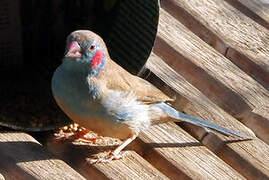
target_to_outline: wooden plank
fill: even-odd
[[[269,112],[269,104],[261,104],[261,105],[253,110],[253,114],[254,113],[258,114],[264,117],[267,117]]]
[[[269,29],[269,3],[265,4],[262,0],[224,0],[240,11],[246,15],[251,18],[256,22],[268,29]]]
[[[269,31],[246,16],[223,0],[185,0],[181,1],[177,0],[167,0],[162,3],[163,8],[165,9],[184,24],[187,27],[201,38],[220,52],[225,55],[235,64],[256,80],[268,90],[269,90],[269,39]]]
[[[269,114],[264,114],[267,116],[263,116],[252,112],[253,108],[260,107],[260,105],[269,103],[269,91],[262,86],[219,53],[205,43],[186,28],[178,21],[165,11],[161,9],[160,15],[157,39],[155,43],[154,50],[155,53],[163,58],[167,64],[182,75],[189,82],[197,88],[211,100],[227,112],[238,119],[254,131],[258,137],[262,138],[265,142],[269,143]]]
[[[242,98],[247,104],[250,108],[254,108],[260,105],[264,102],[269,102],[269,91],[267,90],[257,82],[246,74],[245,72],[241,70],[226,58],[220,54],[215,51],[193,34],[174,18],[165,11],[161,10],[158,36],[162,39],[179,53],[186,58],[197,67],[195,70],[203,71],[216,79],[222,83]],[[163,51],[159,48],[157,53],[164,56],[165,50]],[[221,98],[221,102],[225,101]],[[172,60],[175,61],[175,57]]]
[[[94,165],[97,169],[101,171],[110,179],[161,179],[159,180],[166,179],[170,179],[158,171],[154,168],[144,159],[140,156],[133,152],[127,155],[121,160],[117,161],[113,161],[110,163],[101,163]]]
[[[234,141],[234,139],[230,137],[226,137],[207,132],[202,128],[195,127],[185,123],[183,127],[189,131],[192,135],[201,140],[203,144],[212,150],[218,156],[244,176],[249,179],[256,178],[265,179],[269,177],[269,169],[268,165],[269,161],[269,146],[257,138],[250,141]],[[198,90],[194,87],[185,79],[177,73],[156,55],[152,54],[146,65],[146,68],[150,69],[152,73],[158,76],[164,82],[163,84],[157,81],[152,81],[151,75],[149,74],[147,79],[160,87],[165,87],[165,83],[175,91],[173,91],[169,88],[163,88],[170,95],[178,93],[189,100],[185,105],[182,109],[185,113],[193,115],[215,123],[220,125],[251,136],[251,131],[233,118],[233,117],[226,113]]]
[[[150,130],[142,133],[139,137],[140,142],[134,141],[139,144],[139,148],[137,144],[134,147],[139,154],[140,154],[148,161],[158,169],[168,176],[171,179],[243,179],[245,178],[235,171],[221,160],[215,155],[206,148],[200,144],[200,142],[196,140],[175,124],[173,123],[166,123],[164,124],[156,125],[152,126]]]
[[[88,163],[89,158],[93,155],[102,152],[107,152],[113,150],[116,146],[109,144],[105,144],[101,142],[100,144],[94,144],[90,142],[83,142],[79,141],[60,143],[54,143],[53,140],[49,140],[47,146],[48,150],[52,153],[63,159],[79,172],[86,178],[101,179],[168,179],[164,174],[160,172],[144,159],[135,152],[131,150],[127,150],[125,155],[123,159],[118,160],[114,160],[110,162],[104,163],[98,163],[92,165]],[[114,141],[112,140],[105,140],[108,141]]]
[[[5,132],[1,131],[0,134],[0,161],[0,172],[5,179],[86,179],[78,173],[64,162],[61,160],[57,159],[53,156],[45,151],[41,144],[38,143],[34,138],[29,135],[25,133],[17,132]]]
[[[266,0],[267,2],[267,3],[263,0],[236,0],[238,1],[244,5],[256,14],[260,16],[262,18],[269,24],[269,2]],[[268,29],[268,25],[267,24],[267,26]]]
[[[129,145],[125,151],[127,154],[123,159],[114,161],[107,163],[100,163],[92,165],[88,165],[85,160],[92,155],[101,151],[108,151],[116,147],[113,146],[95,145],[89,143],[77,142],[58,144],[52,143],[47,146],[51,152],[59,156],[67,162],[70,162],[74,168],[86,177],[90,176],[95,178],[112,179],[168,179],[166,178],[175,179],[181,178],[188,179],[194,178],[207,179],[218,179],[222,178],[231,179],[244,179],[244,177],[242,176],[211,152],[183,130],[173,123],[152,127],[149,131],[143,132],[133,143]],[[141,156],[136,153],[137,151]],[[155,168],[159,170],[158,172]]]

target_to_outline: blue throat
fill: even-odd
[[[80,114],[81,116],[88,117],[94,114],[98,113],[102,109],[96,110],[96,105],[92,105],[99,99],[100,95],[99,91],[95,85],[87,81],[91,78],[97,76],[101,69],[104,68],[106,61],[106,56],[104,56],[100,64],[95,69],[91,68],[91,57],[89,57],[89,54],[85,54],[80,58],[64,58],[62,65],[58,67],[54,74],[52,83],[54,95],[60,98],[69,108],[71,112]],[[101,114],[105,114],[102,110]]]
[[[100,65],[97,68],[93,69],[91,68],[90,63],[84,60],[84,61],[78,58],[70,61],[70,59],[67,59],[62,66],[63,73],[67,76],[66,79],[69,79],[70,82],[69,82],[73,89],[77,88],[77,91],[81,91],[78,93],[82,96],[83,94],[84,96],[82,100],[86,99],[89,100],[94,100],[98,99],[100,95],[98,90],[93,84],[89,83],[88,83],[87,79],[89,79],[97,75],[98,75],[99,71],[104,67],[106,58],[104,58]]]
[[[88,100],[89,102],[89,88],[87,80],[87,74],[86,70],[82,70],[81,67],[73,66],[72,66],[71,70],[69,64],[63,64],[55,71],[53,79],[52,84],[54,91],[55,96],[59,97],[68,106],[72,112],[78,112],[81,114],[86,115],[88,110],[86,109],[88,108],[82,108],[82,105],[87,103]]]
[[[101,63],[98,67],[94,69],[90,68],[89,74],[89,78],[90,77],[98,75],[99,71],[104,68],[104,67],[106,63],[106,56],[105,54]]]

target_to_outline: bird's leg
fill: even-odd
[[[69,139],[74,139],[74,140],[78,139],[82,139],[88,141],[90,141],[96,143],[97,140],[103,140],[102,137],[99,136],[95,137],[85,137],[85,135],[91,132],[91,131],[87,129],[82,129],[84,130],[79,131],[72,135],[66,138]]]
[[[118,156],[121,150],[122,150],[129,144],[138,136],[136,135],[132,134],[134,135],[132,135],[125,140],[124,140],[122,144],[120,145],[114,150],[110,153],[112,156]]]
[[[92,131],[85,129],[80,131],[73,133],[75,134],[69,135],[65,134],[65,135],[55,138],[55,140],[59,142],[60,141],[67,140],[65,139],[73,140],[82,139],[88,141],[90,141],[96,143],[97,140],[102,140],[102,137],[98,136],[98,137],[91,138],[93,137],[86,137],[84,136],[90,132]]]
[[[130,136],[119,145],[116,149],[109,153],[109,155],[105,157],[101,157],[96,159],[91,159],[87,162],[91,163],[89,164],[109,162],[113,160],[117,160],[122,158],[123,156],[123,155],[119,153],[129,144],[137,137],[137,134],[133,134]]]

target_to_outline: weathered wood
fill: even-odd
[[[262,86],[223,56],[217,52],[196,36],[186,28],[178,21],[164,10],[160,10],[160,15],[157,39],[154,48],[154,52],[158,55],[162,57],[167,64],[182,75],[186,80],[197,88],[211,100],[227,112],[238,119],[250,128],[255,131],[256,134],[266,142],[269,143],[269,113],[261,115],[252,114],[253,109],[261,106],[261,104],[269,104],[269,91]]]
[[[166,178],[175,179],[181,178],[188,179],[192,178],[211,179],[218,179],[222,178],[233,179],[245,179],[243,177],[197,141],[183,130],[173,123],[168,124],[163,124],[159,126],[153,126],[150,130],[143,133],[131,144],[124,150],[128,153],[123,159],[114,161],[107,163],[101,163],[90,165],[86,163],[86,159],[99,152],[108,151],[115,148],[114,146],[94,145],[89,143],[77,142],[58,144],[53,143],[48,145],[49,150],[67,162],[78,171],[86,177],[91,177],[108,179],[168,179]],[[132,150],[139,152],[140,156]],[[155,168],[159,170],[158,172]]]
[[[267,28],[269,24],[269,4],[268,0],[240,0],[236,0],[243,4],[247,7],[252,11],[257,14],[267,22]],[[266,3],[265,1],[266,1],[268,2]]]
[[[212,150],[217,155],[241,174],[249,179],[258,178],[265,179],[269,177],[269,169],[268,165],[269,161],[269,146],[267,145],[257,138],[250,141],[237,141],[230,137],[225,137],[221,135],[216,135],[205,131],[204,129],[189,125],[188,123],[183,126],[194,136],[202,141],[202,143]],[[149,69],[175,91],[165,87],[166,92],[170,95],[172,95],[177,92],[189,100],[182,109],[186,113],[195,116],[200,117],[204,119],[245,134],[251,135],[251,131],[220,108],[194,87],[185,79],[166,64],[156,55],[152,54],[145,67]],[[160,87],[164,87],[166,85],[158,83]],[[148,79],[153,82],[150,77],[152,75],[148,75]]]
[[[110,163],[101,163],[94,165],[95,167],[96,168],[104,173],[106,177],[109,177],[109,179],[161,179],[159,180],[166,179],[170,179],[152,167],[152,165],[136,153],[133,152],[126,155],[125,156],[122,160],[114,161]]]
[[[41,144],[37,142],[34,138],[29,135],[25,133],[17,132],[0,132],[0,172],[5,179],[68,179],[86,179],[78,173],[64,162],[61,160],[57,159],[53,156],[45,151]]]
[[[163,8],[165,9],[206,42],[225,55],[235,64],[260,83],[269,91],[269,42],[269,31],[249,18],[226,2],[222,0],[203,0],[199,1],[195,0],[185,0],[181,1],[177,0],[169,0],[165,1],[162,1]]]
[[[259,179],[269,179],[269,165],[268,167],[269,159],[269,146],[262,141],[258,139],[253,139],[255,140],[241,142],[239,141],[228,140],[224,138],[219,139],[214,136],[206,136],[202,139],[202,143],[208,147],[208,148],[214,152],[221,158],[239,172],[244,172],[241,174],[250,179],[256,178]],[[208,110],[200,107],[200,106],[189,103],[183,110],[190,115],[203,117],[204,119],[209,120],[216,119],[229,122],[234,119],[229,118],[220,113],[214,111],[208,112]],[[224,146],[218,148],[218,147],[221,143]],[[191,126],[186,128],[192,128]]]
[[[91,143],[75,141],[76,142],[54,143],[53,144],[53,140],[49,140],[49,142],[47,146],[50,152],[60,157],[70,164],[74,168],[79,172],[86,178],[101,179],[168,179],[165,175],[160,172],[144,159],[135,152],[128,149],[123,159],[118,160],[114,160],[110,162],[106,163],[99,163],[91,165],[88,161],[93,155],[102,152],[108,152],[115,149],[116,145],[108,145],[108,146],[100,144],[99,145],[95,145]]]
[[[268,29],[269,29],[269,4],[266,4],[260,0],[224,0],[227,2],[237,9],[239,10],[246,15],[251,18],[256,22]]]
[[[260,104],[262,105],[258,107],[253,110],[253,113],[256,113],[264,117],[268,116],[269,110],[269,104]]]
[[[243,177],[227,165],[215,155],[206,148],[200,144],[200,142],[196,140],[175,124],[173,123],[166,123],[164,124],[156,125],[152,126],[150,130],[142,133],[139,137],[140,142],[140,146],[135,148],[137,152],[143,156],[148,161],[165,174],[171,179],[230,179],[244,179]]]

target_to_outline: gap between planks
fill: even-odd
[[[269,91],[262,86],[256,81],[236,66],[226,58],[209,46],[185,27],[176,19],[164,10],[161,8],[157,36],[153,50],[158,56],[162,57],[165,62],[176,71],[180,73],[184,78],[198,89],[210,99],[224,110],[242,122],[254,131],[256,135],[269,144],[269,112],[263,112],[261,115],[259,111],[252,112],[254,109],[262,107],[261,105],[269,103]]]
[[[227,2],[237,9],[243,13],[247,16],[251,18],[256,22],[268,29],[269,29],[269,10],[268,12],[269,7],[269,3],[265,4],[262,0],[224,0]]]
[[[5,132],[1,131],[0,134],[0,160],[1,158],[0,167],[0,174],[6,179],[55,179],[59,180],[64,179],[86,179],[78,173],[64,162],[61,160],[57,159],[53,156],[45,151],[42,145],[29,135],[25,133],[19,132]]]
[[[269,31],[239,11],[223,0],[185,0],[181,1],[177,0],[166,0],[161,3],[162,7],[202,39],[221,53],[227,57],[235,64],[252,77],[268,90],[269,90]]]
[[[94,179],[169,179],[163,173],[159,171],[148,162],[132,150],[123,150],[126,154],[123,159],[118,160],[114,160],[110,162],[104,163],[89,164],[87,160],[97,153],[104,152],[109,153],[109,151],[115,149],[117,145],[113,145],[113,143],[109,143],[109,145],[102,143],[94,144],[89,142],[85,142],[79,141],[58,143],[49,138],[47,141],[47,149],[52,153],[58,157],[65,160],[68,164],[79,172],[87,178]],[[112,138],[104,137],[107,139],[111,139],[113,142]]]
[[[186,179],[222,179],[246,179],[238,173],[205,147],[179,127],[172,123],[155,125],[147,131],[140,134],[138,138],[125,149],[128,153],[123,159],[113,161],[108,163],[104,163],[89,165],[85,162],[88,157],[100,150],[104,152],[104,147],[94,146],[86,143],[76,142],[60,144],[52,144],[48,145],[50,152],[59,156],[67,162],[71,162],[71,166],[78,170],[82,174],[86,177],[90,175],[96,178],[123,179],[166,179],[164,178],[177,179],[181,178]],[[106,147],[106,151],[114,149],[116,147]]]
[[[164,90],[167,94],[172,96],[176,93],[178,93],[187,99],[184,107],[180,107],[185,113],[202,118],[220,125],[248,135],[253,133],[247,128],[213,103],[211,101],[171,68],[166,64],[157,56],[152,53],[150,58],[145,67],[151,70],[151,74],[147,75],[147,79],[155,85]],[[202,143],[214,152],[218,156],[244,176],[249,179],[258,178],[269,178],[269,166],[268,168],[269,160],[269,146],[260,140],[256,138],[250,141],[234,141],[234,138],[229,138],[222,136],[217,136],[211,133],[207,132],[202,128],[200,128],[186,124],[183,125],[193,136],[202,141]],[[158,76],[164,83],[157,81],[155,77]],[[152,73],[153,73],[157,76],[151,78]],[[168,85],[168,88],[164,87]]]

